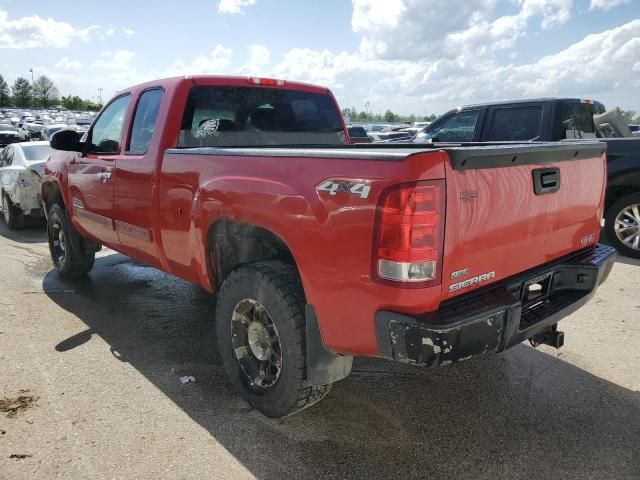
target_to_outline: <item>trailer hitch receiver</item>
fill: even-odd
[[[564,344],[564,332],[558,331],[557,328],[557,324],[554,324],[547,329],[535,335],[529,339],[530,343],[534,348],[542,344],[548,345],[553,347],[557,349],[561,348]]]

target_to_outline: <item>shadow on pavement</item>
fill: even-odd
[[[43,221],[39,219],[35,220],[29,219],[24,228],[13,230],[9,229],[1,214],[0,215],[0,236],[16,242],[27,243],[39,243],[46,242],[47,240],[46,226],[44,225]]]
[[[623,256],[619,253],[616,258],[616,262],[628,265],[635,266],[640,266],[640,259],[631,258],[629,257]]]
[[[214,298],[196,287],[147,267],[138,265],[119,254],[98,259],[90,277],[76,283],[62,282],[54,272],[47,273],[42,284],[46,293],[57,304],[81,318],[88,329],[54,346],[62,355],[98,334],[110,345],[114,358],[132,365],[205,429],[258,478],[519,478],[630,478],[640,473],[640,394],[596,377],[557,358],[522,345],[500,355],[489,356],[439,369],[423,369],[371,359],[357,360],[352,376],[336,385],[325,401],[292,417],[277,421],[266,418],[249,408],[227,385],[214,344]],[[194,375],[198,383],[180,384],[180,375]]]

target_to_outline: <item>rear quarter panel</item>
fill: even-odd
[[[325,344],[336,351],[363,355],[377,354],[374,326],[374,312],[391,305],[401,305],[406,313],[417,313],[436,308],[440,297],[440,286],[429,289],[404,289],[382,285],[371,278],[371,254],[374,222],[378,197],[385,187],[410,181],[444,178],[443,152],[435,151],[413,155],[403,161],[357,160],[322,158],[165,154],[160,181],[160,234],[162,245],[173,273],[212,289],[208,278],[205,248],[208,229],[219,220],[228,219],[265,228],[281,238],[292,252],[300,272],[308,303],[316,308]],[[332,196],[327,192],[318,192],[316,187],[328,179],[354,181],[367,180],[372,186],[368,199],[342,192]]]

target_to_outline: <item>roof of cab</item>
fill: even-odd
[[[330,91],[325,87],[299,82],[294,82],[283,79],[283,85],[266,85],[262,86],[254,82],[254,79],[261,79],[261,77],[245,76],[194,75],[185,75],[187,76],[173,77],[154,80],[126,88],[116,93],[117,96],[123,93],[142,90],[155,87],[167,87],[172,88],[176,87],[183,82],[190,82],[195,85],[226,86],[244,86],[289,89],[309,92],[326,94]],[[267,80],[278,80],[270,78]]]
[[[543,102],[557,102],[580,103],[582,102],[600,104],[600,102],[572,97],[545,97],[541,98],[522,99],[514,100],[498,101],[464,105],[457,108],[461,110],[484,107],[493,106],[516,104],[538,103]]]

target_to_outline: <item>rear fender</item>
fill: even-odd
[[[196,258],[196,264],[200,265],[199,271],[200,283],[210,291],[214,289],[206,266],[208,262],[206,251],[208,231],[220,220],[229,220],[262,228],[270,232],[280,239],[290,250],[301,274],[303,283],[306,288],[303,272],[296,254],[298,250],[295,235],[291,235],[291,221],[310,213],[309,203],[303,195],[282,182],[266,179],[229,176],[217,178],[202,185],[194,197],[192,208],[192,243]]]
[[[275,235],[286,247],[292,255],[299,272],[308,302],[309,281],[306,281],[304,258],[295,255],[304,249],[294,225],[300,224],[303,232],[305,220],[318,221],[313,217],[311,206],[303,194],[280,181],[240,177],[225,177],[216,179],[203,185],[194,199],[192,218],[196,254],[199,256],[196,263],[200,266],[200,282],[212,291],[214,287],[215,272],[206,267],[212,264],[207,257],[207,241],[210,229],[222,220],[228,220],[261,228]],[[313,308],[308,304],[305,306],[307,362],[307,382],[312,385],[324,385],[345,378],[351,371],[352,357],[337,354],[326,347],[322,335],[322,328]]]

